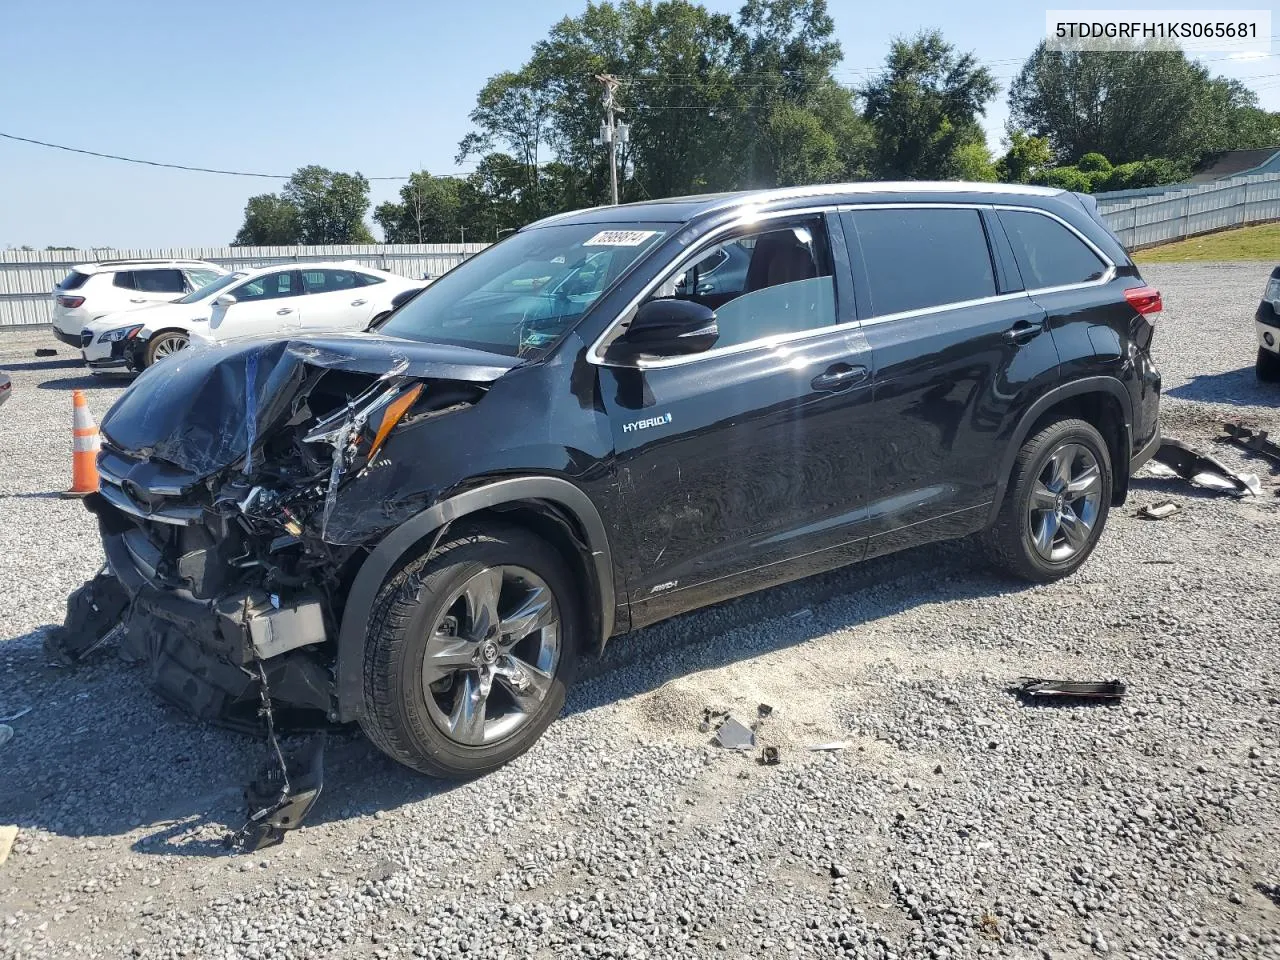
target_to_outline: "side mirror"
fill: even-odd
[[[237,298],[231,294],[222,294],[213,301],[214,306],[224,307],[228,307],[235,304],[237,302]]]
[[[706,351],[714,345],[719,335],[715,311],[697,302],[675,299],[649,300],[639,307],[626,332],[613,342],[606,351],[605,359],[609,361],[631,361],[643,358],[655,358],[690,355]]]

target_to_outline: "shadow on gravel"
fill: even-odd
[[[242,788],[268,756],[262,740],[194,723],[163,705],[146,687],[143,671],[120,662],[109,650],[70,670],[50,666],[42,649],[43,628],[0,645],[0,716],[31,706],[31,712],[12,722],[16,736],[0,749],[0,821],[71,836],[120,835],[146,829],[133,848],[150,855],[223,856],[222,838],[244,822]],[[975,562],[973,546],[961,541],[921,548],[790,584],[683,616],[611,641],[603,658],[584,662],[581,682],[571,690],[565,712],[576,713],[653,690],[672,678],[800,644],[834,631],[890,616],[917,605],[1009,593],[1025,586],[1002,578]],[[324,789],[306,824],[370,817],[450,791],[454,784],[425,778],[388,760],[353,726],[329,734]],[[287,839],[286,846],[308,843],[305,828]],[[737,630],[732,643],[717,642]]]
[[[1186,400],[1243,406],[1274,406],[1280,403],[1280,387],[1274,384],[1265,384],[1258,382],[1253,365],[1232,371],[1194,376],[1191,381],[1165,391],[1168,396]]]
[[[45,491],[41,492],[35,492],[0,494],[0,500],[13,499],[48,499],[55,500],[64,498],[62,493],[55,491]]]
[[[58,359],[31,361],[14,363],[8,362],[1,362],[0,367],[4,372],[21,371],[51,371],[59,369],[70,369],[84,366],[82,359]]]
[[[36,385],[37,389],[67,391],[75,389],[90,390],[106,388],[113,389],[118,389],[123,385],[121,379],[102,377],[91,374],[81,376],[44,381]]]

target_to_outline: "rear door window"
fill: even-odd
[[[302,272],[307,294],[318,294],[351,289],[359,285],[354,271],[329,269],[310,269]]]
[[[1107,266],[1076,234],[1056,220],[1043,214],[1027,211],[999,210],[999,217],[1014,252],[1027,291],[1098,281],[1105,273]]]
[[[134,275],[134,271],[118,271],[114,274],[113,281],[113,286],[121,289],[132,290],[136,290]]]
[[[871,317],[937,307],[995,296],[996,282],[985,230],[978,210],[963,208],[919,208],[860,209],[844,214],[857,237]]]
[[[185,279],[181,270],[177,269],[153,269],[132,271],[136,290],[151,293],[167,293],[180,294],[186,291]]]

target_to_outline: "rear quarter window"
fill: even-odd
[[[1075,233],[1057,221],[1043,214],[1026,211],[999,210],[999,217],[1013,250],[1025,287],[1028,291],[1098,281],[1105,273],[1107,266]]]
[[[81,288],[87,280],[89,275],[73,270],[58,285],[59,289],[64,290],[75,290]]]
[[[865,280],[872,317],[992,297],[996,292],[994,271],[983,224],[977,209],[920,208],[860,209],[844,215],[852,220],[866,274]]]

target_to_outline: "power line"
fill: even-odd
[[[286,180],[291,179],[292,174],[273,174],[222,169],[165,162],[130,157],[96,151],[0,132],[1,138],[88,156],[162,168],[222,175],[269,179]],[[409,174],[398,176],[376,176],[364,178],[371,181],[406,181],[410,179]],[[458,177],[467,176],[468,170],[432,176]]]

